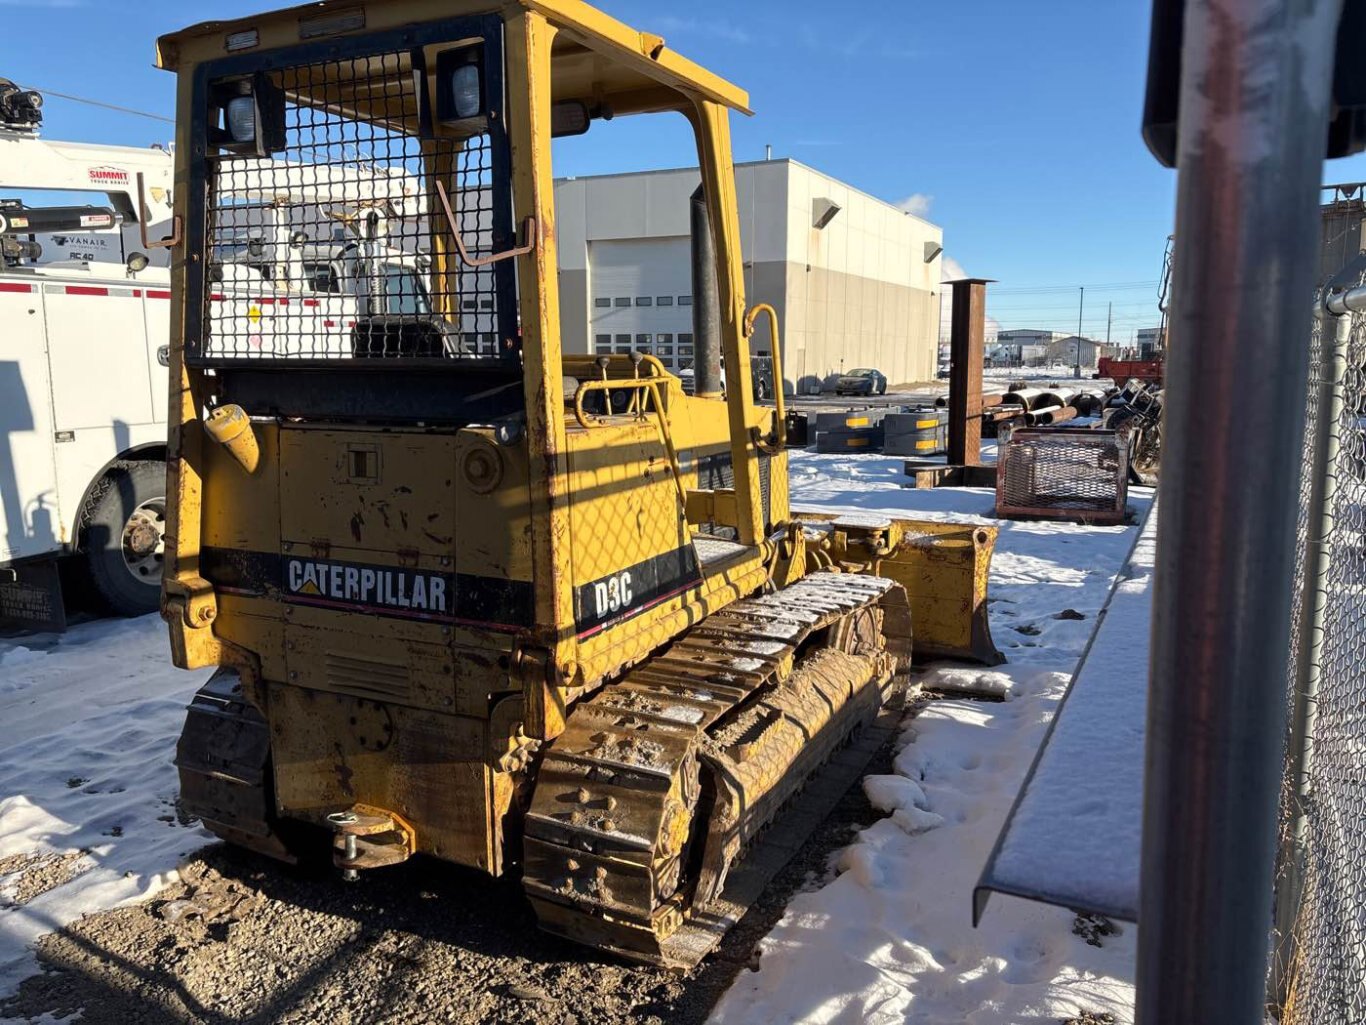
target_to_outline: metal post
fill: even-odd
[[[1080,365],[1080,359],[1084,302],[1084,286],[1079,286],[1080,290],[1079,303],[1078,326],[1074,348],[1075,350],[1074,379],[1080,379],[1081,374]]]
[[[1292,818],[1277,859],[1280,871],[1276,892],[1274,927],[1276,946],[1272,961],[1269,996],[1276,1007],[1285,1005],[1295,949],[1294,928],[1303,889],[1308,822],[1309,776],[1311,770],[1327,592],[1326,587],[1331,558],[1330,542],[1335,524],[1336,464],[1339,449],[1347,350],[1353,317],[1345,311],[1333,318],[1332,338],[1324,326],[1317,401],[1317,426],[1311,458],[1310,492],[1307,510],[1307,534],[1303,557],[1300,624],[1296,644],[1296,675],[1286,774],[1292,785]]]
[[[988,279],[963,279],[952,282],[951,349],[947,464],[953,466],[975,466],[980,464],[982,382],[984,359],[985,313],[985,289]]]
[[[1312,295],[1318,238],[1317,194],[1325,142],[1339,0],[1306,0],[1294,4],[1245,0],[1187,0],[1181,65],[1176,246],[1164,433],[1167,446],[1161,491],[1149,685],[1137,978],[1136,1025],[1184,1025],[1197,1022],[1260,1023],[1263,1019],[1283,733],[1295,521],[1304,409],[1282,396],[1303,394],[1307,383],[1306,304]]]

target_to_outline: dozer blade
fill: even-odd
[[[998,532],[996,527],[891,518],[875,514],[835,514],[801,511],[793,514],[808,530],[809,546],[814,543],[841,567],[884,577],[902,584],[909,599],[915,632],[913,653],[917,661],[944,657],[995,666],[1006,660],[993,643],[988,618],[987,589],[990,564]]]
[[[903,590],[889,579],[822,571],[769,595],[739,601],[703,621],[659,654],[573,708],[565,732],[546,750],[525,824],[524,885],[544,929],[634,960],[680,968],[695,965],[739,918],[846,790],[893,726],[877,717],[885,698],[899,688],[910,648],[910,617]]]

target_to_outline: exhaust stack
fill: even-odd
[[[719,304],[719,292],[716,273],[716,252],[706,203],[704,186],[700,184],[690,199],[691,269],[693,302],[692,310],[695,348],[694,375],[694,394],[701,397],[720,398],[723,393]]]

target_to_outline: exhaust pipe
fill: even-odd
[[[690,200],[690,240],[693,305],[692,309],[694,342],[694,394],[701,397],[720,398],[723,392],[720,326],[719,293],[716,270],[716,254],[703,185],[699,185]]]

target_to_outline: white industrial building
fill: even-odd
[[[871,366],[881,370],[893,384],[934,379],[939,319],[942,229],[797,162],[779,159],[735,165],[747,302],[770,302],[779,313],[787,391],[807,391],[842,371]],[[556,189],[563,345],[565,353],[641,351],[656,354],[671,370],[687,369],[694,355],[689,227],[690,198],[700,181],[698,170],[689,168],[557,180]],[[769,352],[768,329],[763,319],[750,347],[757,356]]]
[[[1062,364],[1073,365],[1078,364],[1084,367],[1096,367],[1099,357],[1106,354],[1106,347],[1100,342],[1092,339],[1071,335],[1057,338],[1046,346],[1046,361],[1051,365]]]
[[[1058,332],[1032,329],[1007,329],[997,331],[994,344],[987,346],[987,357],[991,366],[1012,366],[1031,365],[1031,361],[1042,360],[1047,345],[1064,335]]]
[[[1065,333],[1047,330],[1031,329],[1006,329],[997,331],[996,342],[999,346],[1008,346],[1017,352],[1023,346],[1045,346],[1058,339],[1066,337]]]

